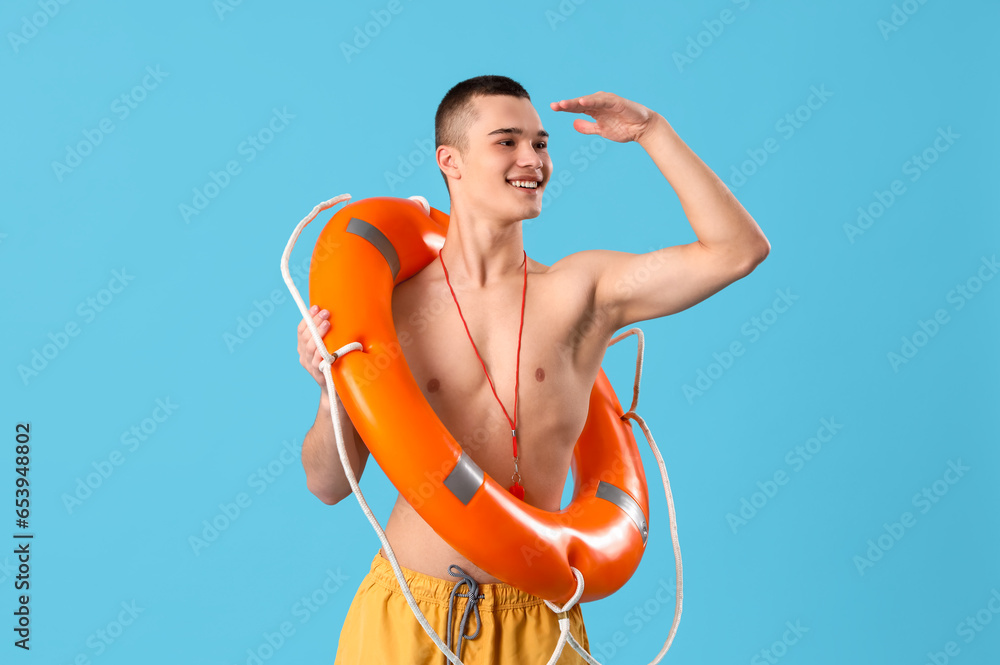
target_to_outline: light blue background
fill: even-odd
[[[960,665],[1000,662],[1000,619],[987,607],[1000,582],[997,344],[1000,280],[988,281],[960,310],[947,294],[998,252],[996,3],[979,1],[908,3],[919,10],[890,34],[879,30],[900,2],[784,2],[562,3],[500,4],[403,1],[401,12],[350,59],[341,50],[387,3],[243,2],[221,15],[210,0],[177,3],[75,2],[65,5],[17,0],[0,9],[5,208],[0,228],[4,360],[2,378],[5,533],[13,533],[13,429],[18,421],[32,425],[32,650],[12,647],[13,555],[1,556],[2,662],[72,663],[80,653],[95,663],[241,663],[287,620],[296,630],[267,663],[332,663],[344,615],[379,543],[353,498],[329,508],[307,491],[300,461],[281,462],[283,441],[298,449],[315,416],[319,388],[298,364],[294,332],[300,317],[281,280],[278,260],[293,226],[319,201],[335,196],[425,195],[434,207],[449,210],[441,175],[427,160],[393,188],[386,178],[432,133],[435,106],[455,82],[484,73],[509,75],[527,88],[550,136],[554,164],[574,179],[525,229],[526,250],[543,264],[591,247],[640,252],[695,240],[677,197],[640,146],[610,143],[591,161],[581,151],[597,140],[572,130],[572,116],[550,112],[548,102],[606,89],[661,112],[690,147],[723,179],[768,235],[772,254],[754,273],[686,312],[641,324],[647,344],[640,407],[664,453],[675,497],[685,568],[685,612],[666,663],[754,663],[796,621],[809,631],[782,653],[781,664],[922,663],[954,640]],[[639,571],[615,596],[583,606],[589,637],[602,662],[647,663],[664,642],[674,608],[654,595],[674,574],[666,505],[648,447],[644,453],[651,494],[651,540]],[[253,501],[207,548],[195,553],[188,541],[242,491]],[[635,337],[609,350],[603,366],[626,405],[634,369]],[[790,478],[735,534],[725,518],[780,469]],[[200,214],[186,222],[179,210],[232,159],[242,169]],[[886,358],[940,308],[949,318],[910,361],[894,368]],[[867,230],[850,241],[844,228],[897,179],[907,188]],[[231,350],[223,337],[276,289],[284,299],[250,337]],[[916,522],[874,565],[859,570],[855,559],[908,510]],[[737,340],[745,349],[700,397],[686,398],[683,389]],[[63,499],[116,450],[125,459],[82,504],[68,510]],[[114,127],[76,168],[60,177],[52,167],[107,117]],[[814,436],[824,417],[844,427],[797,472],[785,455]],[[36,376],[23,379],[18,370],[71,322],[80,330]],[[916,182],[902,169],[948,128],[960,136]],[[168,397],[178,409],[132,452],[120,440]],[[970,468],[925,514],[912,497],[944,476],[950,459]],[[135,279],[91,320],[77,308],[123,269]],[[269,123],[275,108],[295,116],[251,162],[239,145]],[[374,465],[361,485],[383,524],[396,494]],[[347,580],[304,624],[295,603],[322,586],[329,568]],[[167,74],[124,119],[111,104],[143,81],[147,66]],[[143,612],[103,652],[93,648],[95,637],[132,600]],[[742,328],[770,308],[780,288],[799,298],[754,341]],[[740,187],[731,183],[732,172],[772,136],[780,148]],[[958,624],[981,610],[992,621],[967,644]],[[327,214],[304,233],[292,262],[303,266]],[[797,108],[806,120],[789,138],[775,124]],[[255,484],[256,471],[272,462],[282,471],[272,483]],[[702,51],[680,68],[674,60],[701,34]],[[810,112],[805,106],[815,85],[833,94]],[[627,623],[645,603],[652,620]]]

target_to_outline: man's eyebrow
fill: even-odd
[[[523,134],[523,130],[518,127],[510,127],[508,128],[498,128],[488,133],[487,136],[490,136],[498,134],[512,134],[519,135]],[[536,136],[548,138],[549,134],[546,130],[539,130]]]

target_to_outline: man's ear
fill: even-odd
[[[455,179],[461,179],[461,156],[458,150],[451,146],[441,145],[436,149],[436,160],[439,167],[448,177]]]

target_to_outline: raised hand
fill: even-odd
[[[638,141],[652,124],[658,114],[645,106],[611,93],[600,91],[589,95],[550,103],[552,110],[587,114],[593,118],[593,123],[580,118],[574,119],[573,126],[577,131],[586,134],[596,134],[617,142]]]

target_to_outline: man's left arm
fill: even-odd
[[[594,284],[596,308],[612,322],[612,331],[639,321],[667,316],[693,306],[753,271],[769,253],[770,245],[761,229],[721,180],[680,138],[663,116],[643,106],[610,93],[598,92],[593,95],[552,103],[553,110],[587,113],[597,121],[574,120],[574,128],[586,134],[597,134],[618,142],[636,141],[644,148],[675,191],[698,240],[689,244],[672,246],[641,254],[607,250],[588,250],[565,257],[566,265],[584,271]]]

